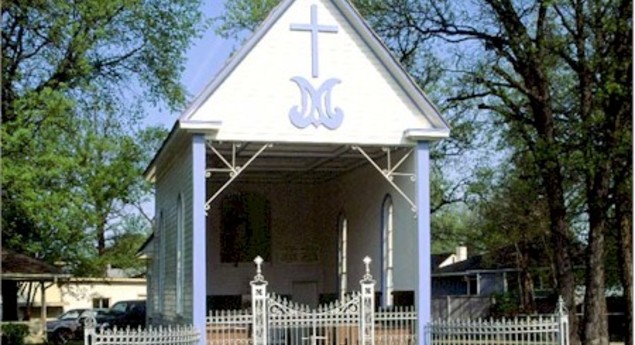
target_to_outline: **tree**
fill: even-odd
[[[199,2],[182,0],[173,1],[159,0],[142,1],[120,0],[103,2],[98,0],[78,1],[7,1],[2,3],[2,152],[3,244],[49,262],[63,260],[78,269],[95,256],[97,246],[105,254],[105,229],[126,205],[137,203],[145,190],[140,174],[148,155],[147,147],[155,145],[164,132],[156,129],[141,130],[143,106],[167,107],[174,111],[184,105],[185,93],[179,82],[184,62],[183,55],[191,40],[201,30]]]
[[[533,155],[541,187],[545,190],[549,213],[551,242],[555,250],[558,285],[570,311],[572,343],[577,343],[577,319],[573,312],[573,291],[575,284],[569,243],[573,243],[571,220],[577,215],[568,198],[582,196],[587,218],[586,288],[585,309],[581,334],[585,343],[608,342],[604,295],[604,238],[612,205],[608,187],[612,180],[610,166],[622,149],[618,143],[630,143],[630,114],[632,110],[630,73],[631,67],[631,1],[605,3],[593,1],[549,2],[536,1],[523,3],[506,0],[485,0],[469,8],[460,8],[451,2],[422,2],[414,4],[397,1],[383,4],[383,9],[389,12],[390,24],[379,28],[379,32],[392,37],[417,37],[422,40],[438,40],[463,48],[461,57],[470,57],[469,63],[458,63],[458,76],[465,85],[456,96],[457,100],[480,99],[480,107],[503,125],[507,141],[519,149],[527,149]]]
[[[628,0],[611,2],[597,1],[543,1],[481,0],[467,5],[451,1],[358,0],[354,4],[402,62],[416,75],[431,64],[420,64],[431,52],[438,58],[434,61],[453,59],[443,77],[453,79],[444,89],[456,104],[477,104],[512,152],[524,152],[530,155],[538,186],[544,192],[548,223],[548,236],[554,251],[557,291],[564,299],[569,312],[571,342],[576,345],[581,340],[586,344],[608,344],[604,294],[605,280],[604,264],[605,238],[609,223],[619,225],[621,252],[624,258],[632,257],[631,247],[626,244],[633,225],[627,220],[628,212],[622,205],[632,205],[631,195],[623,192],[630,187],[632,166],[627,156],[632,138],[631,70],[632,66],[632,2]],[[234,35],[238,30],[253,28],[260,14],[272,7],[273,3],[242,0],[225,19],[230,25],[220,27]],[[579,329],[574,298],[576,283],[573,266],[575,237],[583,237],[586,245],[585,312]],[[632,276],[632,269],[627,263],[622,280]],[[624,282],[624,289],[632,289],[631,283]],[[632,290],[625,296],[632,299]],[[627,164],[615,163],[621,159]]]
[[[519,273],[519,296],[521,307],[521,312],[530,314],[535,312],[534,275],[547,268],[548,276],[556,275],[552,269],[551,260],[546,259],[554,256],[548,245],[548,210],[545,199],[545,193],[537,183],[536,172],[532,165],[522,161],[522,157],[514,157],[518,162],[499,174],[501,180],[486,184],[487,193],[480,193],[482,197],[472,206],[476,215],[476,220],[472,226],[479,231],[471,242],[479,241],[484,243],[484,247],[490,250],[490,255],[495,259],[499,257],[495,254],[504,248],[514,248],[512,256]],[[502,253],[502,257],[506,255],[509,261],[509,253]],[[537,251],[546,255],[536,256]]]

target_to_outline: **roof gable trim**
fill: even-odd
[[[447,135],[424,137],[425,140],[436,140],[449,136],[449,126],[438,110],[403,67],[395,58],[377,35],[368,25],[356,9],[347,0],[330,0],[361,38],[406,94],[410,100],[429,121],[435,129],[441,129],[448,133]],[[284,0],[275,8],[255,32],[195,99],[178,120],[182,122],[188,121],[214,92],[218,89],[234,70],[269,31],[292,4],[295,0]],[[213,129],[200,124],[197,129]]]
[[[256,29],[254,33],[247,41],[225,65],[196,98],[180,118],[179,121],[186,121],[190,119],[203,104],[226,79],[251,51],[273,26],[286,11],[290,5],[295,1],[293,0],[285,0],[275,7],[262,24]]]

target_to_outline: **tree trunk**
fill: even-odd
[[[535,311],[534,288],[533,280],[529,268],[529,255],[526,243],[519,244],[516,245],[517,257],[517,265],[520,272],[520,276],[521,296],[520,296],[522,308],[522,312],[526,314],[531,314]]]
[[[581,343],[578,331],[578,321],[576,313],[575,296],[575,279],[571,257],[569,250],[572,243],[569,226],[567,219],[564,192],[564,179],[559,158],[558,146],[555,142],[554,127],[554,120],[552,110],[549,106],[550,102],[548,85],[546,81],[539,84],[542,98],[532,101],[532,109],[539,138],[536,146],[539,148],[535,153],[542,181],[543,187],[546,192],[550,224],[550,238],[554,253],[558,294],[562,297],[569,312],[570,345],[577,345]]]
[[[598,169],[593,169],[587,183],[587,198],[589,206],[589,231],[586,261],[585,291],[583,341],[584,345],[608,345],[608,328],[605,289],[604,252],[604,235],[607,230],[609,181],[610,177],[610,162],[601,162],[602,166]]]
[[[624,336],[625,338],[625,345],[633,345],[633,270],[632,233],[633,229],[632,224],[632,199],[631,195],[632,177],[632,169],[627,174],[616,181],[616,214],[617,226],[619,230],[618,243],[618,251],[621,264],[619,266],[621,270],[620,274],[620,278],[623,289],[625,309],[625,321],[626,327]]]
[[[106,247],[105,240],[106,217],[105,216],[101,216],[99,222],[97,230],[97,247],[99,256],[100,256],[104,255]]]
[[[576,345],[580,344],[580,339],[578,331],[578,319],[576,314],[575,295],[575,279],[568,247],[571,242],[570,238],[568,225],[564,217],[565,213],[564,208],[564,198],[562,193],[561,198],[562,203],[558,202],[558,198],[554,196],[553,192],[548,194],[548,200],[550,204],[555,206],[550,207],[550,218],[551,242],[554,249],[554,255],[556,271],[557,287],[557,292],[563,299],[567,308],[570,328],[569,329],[570,345]],[[547,183],[548,186],[555,183]]]

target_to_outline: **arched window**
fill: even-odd
[[[384,199],[382,207],[382,301],[383,306],[393,306],[393,273],[394,269],[393,258],[393,239],[394,235],[393,204],[391,197],[388,194]]]
[[[183,314],[183,292],[185,280],[184,267],[185,262],[184,253],[184,216],[183,214],[184,210],[182,197],[180,195],[177,199],[176,223],[177,227],[176,250],[176,314]]]
[[[338,223],[338,278],[339,286],[340,298],[343,298],[346,292],[347,288],[347,220],[344,215],[340,215]]]
[[[267,198],[259,194],[251,192],[238,192],[227,195],[221,202],[221,247],[220,254],[222,263],[232,263],[251,262],[256,256],[260,256],[266,261],[270,261],[271,253],[271,215],[270,204]]]
[[[157,287],[158,287],[156,301],[157,299],[157,311],[162,314],[164,311],[165,276],[166,272],[165,262],[167,237],[165,225],[165,219],[163,209],[159,213],[157,233],[158,268]]]

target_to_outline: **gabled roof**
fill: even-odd
[[[468,258],[468,259],[436,269],[434,273],[438,274],[457,273],[463,273],[467,274],[471,272],[484,271],[515,270],[517,270],[513,261],[500,262],[494,261],[490,258],[487,258],[483,255],[476,255]]]
[[[340,12],[382,64],[390,73],[398,84],[426,116],[433,126],[433,130],[419,130],[415,129],[405,134],[415,140],[426,139],[431,140],[444,138],[449,136],[449,126],[436,107],[429,99],[395,58],[377,35],[369,26],[356,9],[347,0],[329,0]],[[180,117],[181,127],[194,130],[208,129],[215,130],[222,124],[216,122],[204,122],[192,120],[192,116],[202,105],[223,83],[269,31],[280,18],[296,0],[284,0],[274,8],[266,19],[246,42],[195,99],[188,109]]]
[[[519,248],[514,244],[510,244],[483,254],[470,256],[466,260],[442,267],[433,269],[433,275],[445,275],[474,274],[480,272],[488,272],[519,271],[517,263]],[[550,255],[545,254],[550,250],[548,244],[544,242],[542,238],[536,237],[524,243],[524,249],[528,254],[530,267],[535,268],[544,268],[550,266]],[[574,267],[584,267],[583,255],[572,255]],[[579,243],[575,243],[571,246],[575,252],[581,253],[584,249]]]
[[[345,0],[283,0],[233,56],[180,116],[170,134],[146,171],[146,176],[152,179],[157,163],[170,155],[174,148],[187,139],[189,133],[201,133],[214,142],[280,143],[299,144],[393,146],[411,146],[418,141],[432,141],[448,137],[450,129],[438,110],[349,2]],[[319,8],[318,20],[321,24],[337,26],[340,30],[335,36],[322,33],[319,43],[324,49],[320,56],[320,68],[324,73],[319,77],[308,77],[308,85],[302,86],[296,79],[306,76],[304,66],[311,66],[312,39],[309,34],[293,32],[291,26],[295,23],[306,23],[309,19],[309,8]],[[340,127],[335,129],[317,125],[300,128],[289,120],[292,107],[304,110],[307,102],[311,102],[313,112],[319,107],[312,103],[325,102],[324,108],[342,109],[345,117]],[[341,82],[327,91],[333,98],[317,100],[324,87],[334,80]],[[307,96],[309,86],[315,92]]]
[[[66,274],[59,268],[37,259],[18,253],[3,248],[1,252],[2,261],[0,269],[0,273],[3,280],[51,280],[64,277],[70,277],[70,275]]]
[[[137,251],[136,254],[137,258],[142,259],[151,259],[153,255],[154,236],[154,232],[152,232],[140,247]]]

